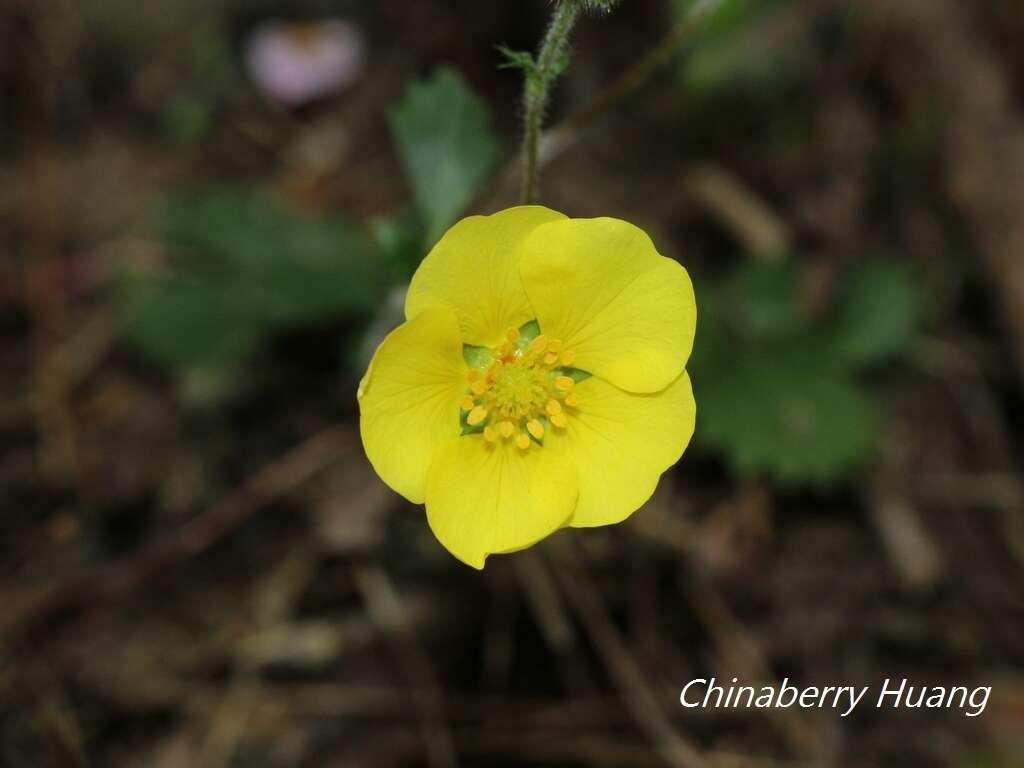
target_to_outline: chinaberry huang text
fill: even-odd
[[[686,708],[741,708],[760,709],[797,707],[807,709],[835,709],[843,717],[849,716],[860,706],[873,706],[878,709],[892,708],[923,709],[956,709],[969,718],[984,713],[992,688],[988,686],[969,687],[960,685],[942,686],[927,686],[912,683],[906,679],[894,680],[887,678],[878,686],[829,685],[797,687],[786,678],[779,684],[753,686],[739,684],[735,677],[728,683],[720,683],[714,677],[692,679],[684,685],[680,694],[680,704]]]

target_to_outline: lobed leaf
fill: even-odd
[[[698,425],[704,442],[724,452],[737,474],[767,473],[783,485],[823,485],[837,481],[864,461],[870,454],[880,421],[873,401],[858,383],[838,368],[822,365],[822,356],[814,343],[787,343],[736,359],[735,363],[712,376],[693,375],[701,411]]]

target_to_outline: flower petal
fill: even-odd
[[[684,372],[664,390],[651,394],[630,394],[594,376],[577,385],[579,404],[570,415],[564,432],[546,440],[544,450],[554,449],[574,460],[579,478],[579,499],[570,525],[578,528],[620,523],[648,500],[655,490],[660,476],[679,459],[692,436],[695,424],[695,404],[688,374]]]
[[[467,366],[464,362],[457,318],[450,309],[426,311],[392,331],[379,346],[359,387],[360,429],[364,448],[371,463],[384,482],[413,503],[424,503],[426,476],[437,447],[446,440],[460,432],[459,403],[465,394]]]
[[[566,456],[535,445],[521,451],[512,441],[489,446],[478,434],[451,439],[438,450],[427,478],[426,508],[429,524],[436,537],[457,559],[481,570],[488,554],[510,552],[530,546],[567,523],[577,499],[577,478],[573,464]]]
[[[509,327],[517,328],[535,317],[519,276],[518,264],[524,240],[539,225],[565,218],[563,214],[538,206],[522,206],[504,210],[489,216],[471,216],[456,223],[431,250],[413,276],[406,301],[406,318],[411,319],[426,309],[444,307],[454,310],[459,319],[463,342],[474,345],[493,345]]]
[[[659,255],[649,237],[640,229],[619,219],[569,219],[543,225],[534,230],[526,242],[520,266],[523,282],[544,335],[562,340],[564,348],[576,351],[575,366],[602,377],[628,391],[642,393],[659,391],[680,375],[692,348],[696,321],[696,305],[691,281],[685,269],[673,260]]]

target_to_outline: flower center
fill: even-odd
[[[563,349],[560,341],[535,332],[531,335],[527,330],[536,323],[524,325],[522,330],[508,329],[501,344],[484,353],[478,367],[472,367],[468,374],[468,392],[461,404],[463,422],[470,432],[482,431],[485,442],[491,445],[511,438],[521,450],[529,449],[531,442],[541,445],[547,433],[564,429],[568,423],[568,416],[579,402],[574,375],[583,374],[572,367],[576,353]]]

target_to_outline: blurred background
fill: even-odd
[[[496,49],[535,50],[551,6],[541,0],[295,0],[4,0],[0,15],[0,766],[152,767],[765,766],[932,766],[1006,768],[1024,765],[1024,389],[1024,12],[1018,0],[723,0],[696,19],[692,1],[625,0],[611,17],[583,19],[550,115],[541,199],[573,217],[611,215],[638,223],[694,276],[700,313],[691,372],[698,399],[698,434],[646,507],[617,528],[561,532],[527,553],[491,559],[482,574],[458,564],[430,536],[423,513],[380,484],[359,447],[355,389],[372,349],[400,317],[403,287],[432,242],[459,216],[515,205],[521,74]],[[714,676],[751,682],[877,686],[888,676],[927,685],[993,685],[985,714],[969,719],[959,710],[758,711],[682,710],[677,697],[686,680]],[[611,87],[653,49],[652,73]]]

